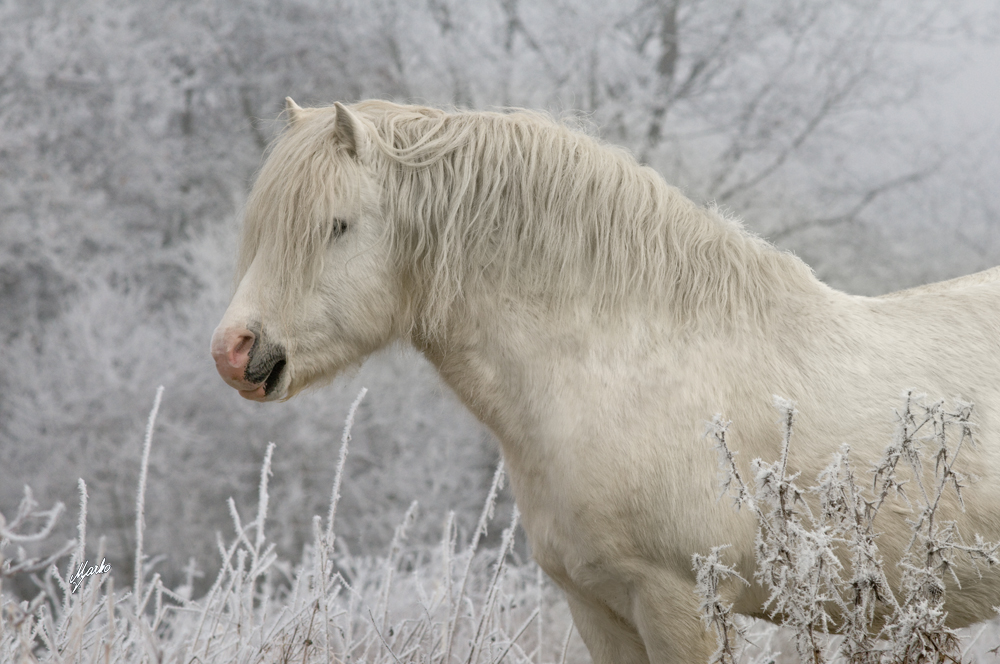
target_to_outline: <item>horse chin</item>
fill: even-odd
[[[269,392],[265,392],[265,385],[261,385],[252,390],[239,390],[239,394],[246,399],[261,402],[267,402],[287,399],[291,395],[286,395],[285,390],[279,386]]]
[[[345,374],[350,375],[357,372],[363,363],[365,357],[360,357],[352,361],[336,361],[330,364],[299,359],[294,367],[284,359],[275,364],[266,380],[247,389],[240,389],[246,385],[233,385],[241,396],[249,400],[261,402],[286,401],[307,389],[321,387],[330,383],[337,377]]]
[[[277,389],[282,391],[282,395],[276,398],[285,401],[306,390],[320,388],[329,384],[335,379],[345,375],[352,377],[357,373],[366,358],[362,357],[352,361],[340,362],[329,364],[313,363],[306,361],[298,363],[294,372],[286,370],[279,383]],[[267,400],[272,400],[269,396]]]
[[[264,386],[261,385],[251,390],[238,390],[239,394],[245,399],[262,402],[268,400],[264,390]]]

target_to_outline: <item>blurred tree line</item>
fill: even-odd
[[[209,336],[226,305],[240,205],[268,143],[283,126],[278,116],[286,94],[305,106],[374,97],[476,108],[516,105],[571,113],[604,139],[626,146],[697,200],[718,202],[745,217],[750,227],[799,253],[832,285],[871,294],[968,272],[1000,262],[997,231],[996,134],[944,141],[922,106],[924,87],[948,73],[947,64],[913,55],[999,34],[996,8],[935,0],[627,0],[618,4],[594,0],[210,0],[194,3],[178,0],[0,0],[0,511],[11,508],[28,482],[43,500],[75,502],[76,478],[83,476],[91,490],[91,541],[104,533],[115,570],[127,575],[142,424],[158,383],[167,388],[154,445],[147,508],[147,550],[168,554],[158,569],[172,576],[193,556],[203,568],[214,566],[214,530],[228,530],[226,496],[251,505],[265,443],[277,441],[271,504],[286,555],[295,555],[328,497],[342,418],[361,383],[372,389],[357,422],[341,510],[342,540],[358,549],[385,544],[412,498],[423,500],[425,517],[416,537],[435,540],[450,508],[466,529],[483,497],[497,452],[490,438],[415,354],[395,348],[329,387],[282,405],[245,404],[217,378],[207,351]]]

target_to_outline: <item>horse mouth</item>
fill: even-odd
[[[286,365],[286,359],[281,359],[274,364],[264,383],[264,397],[270,396],[272,392],[277,385],[281,377],[283,370]]]
[[[284,348],[281,344],[267,340],[260,331],[254,331],[255,337],[254,342],[247,355],[247,361],[243,373],[241,384],[232,384],[239,390],[241,395],[250,400],[261,401],[272,400],[278,397],[278,388],[287,365],[287,356]]]
[[[254,376],[258,382],[251,383],[246,388],[248,381],[233,385],[238,391],[240,395],[246,399],[260,402],[271,401],[281,397],[279,386],[287,363],[284,357],[275,362],[264,376]]]

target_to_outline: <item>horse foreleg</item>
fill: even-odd
[[[589,651],[594,664],[649,664],[643,640],[635,629],[605,605],[597,600],[579,595],[570,590],[567,597],[574,623]]]
[[[647,652],[650,664],[706,664],[716,648],[715,639],[705,628],[699,617],[699,601],[695,593],[693,581],[671,575],[667,576],[657,575],[654,580],[649,580],[636,589],[633,606],[633,617]]]

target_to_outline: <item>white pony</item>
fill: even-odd
[[[958,518],[962,534],[1000,537],[1000,287],[998,269],[881,298],[849,296],[821,284],[804,263],[746,232],[738,222],[696,205],[626,153],[533,113],[445,112],[378,101],[305,110],[288,101],[289,126],[272,148],[248,200],[238,262],[236,293],[211,341],[219,374],[245,397],[262,401],[286,399],[401,338],[424,353],[467,406],[499,437],[534,558],[566,593],[576,625],[596,663],[705,662],[715,647],[699,619],[691,556],[727,542],[738,572],[752,579],[756,525],[751,516],[718,499],[715,451],[704,438],[705,423],[720,411],[733,421],[728,440],[742,462],[779,457],[780,431],[772,394],[796,400],[800,412],[788,466],[811,480],[843,443],[849,443],[857,468],[876,460],[894,432],[891,411],[907,387],[975,402],[979,431],[966,462],[982,479],[964,489],[965,513],[952,502],[941,506],[942,518]],[[962,589],[948,586],[948,624],[959,626],[987,618],[1000,599],[1000,578],[958,567]],[[905,506],[893,505],[880,516],[880,546],[892,584],[899,580],[895,563],[908,540]],[[761,616],[764,590],[734,586],[725,591],[740,613]]]

